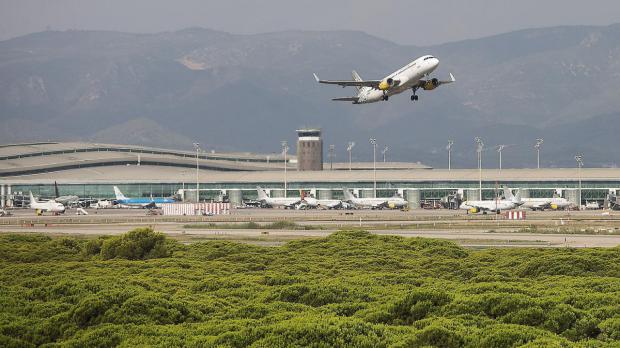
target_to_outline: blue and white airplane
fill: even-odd
[[[152,198],[154,197],[146,198],[128,198],[119,190],[117,186],[113,186],[116,198],[115,203],[125,207],[130,207],[145,208],[149,209],[161,207],[161,203],[173,203],[176,201],[172,198]]]

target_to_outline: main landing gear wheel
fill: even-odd
[[[417,101],[418,100],[418,96],[416,95],[412,95],[411,97],[411,101]]]
[[[384,101],[388,101],[389,97],[386,93],[384,96],[383,94],[382,100]]]

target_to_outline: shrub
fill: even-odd
[[[152,228],[137,228],[123,235],[105,240],[102,245],[101,250],[101,256],[105,259],[123,258],[130,260],[137,260],[167,257],[171,255],[171,251],[168,246],[164,233],[154,232]]]
[[[450,298],[444,291],[428,289],[419,289],[411,292],[403,298],[392,304],[388,310],[389,317],[395,324],[404,323],[410,324],[415,321],[420,320],[426,317],[434,311],[450,302]]]
[[[614,317],[616,318],[611,318],[604,321],[598,325],[601,331],[601,335],[603,339],[610,340],[620,340],[620,317]]]
[[[93,256],[100,255],[104,239],[100,238],[96,239],[94,239],[88,240],[84,246],[84,253],[89,256]]]
[[[438,325],[430,325],[425,328],[415,335],[415,337],[409,346],[416,347],[428,346],[446,348],[456,348],[464,346],[464,339],[461,334]]]
[[[536,334],[530,330],[526,330],[525,327],[514,326],[514,327],[493,328],[480,342],[479,347],[484,348],[495,348],[516,347],[521,346],[538,338]]]

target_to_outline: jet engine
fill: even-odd
[[[426,81],[422,86],[423,89],[429,91],[429,90],[433,90],[439,86],[440,84],[439,80],[437,78],[433,78],[433,79]]]
[[[469,211],[470,213],[474,213],[474,214],[479,212],[480,210],[478,208],[474,207],[472,208],[470,208]]]
[[[378,88],[383,91],[387,90],[392,87],[394,86],[394,80],[391,78],[387,78],[379,83]]]
[[[552,210],[557,210],[559,208],[557,204],[551,204],[550,206]]]
[[[396,204],[392,203],[389,203],[388,206],[388,208],[393,209],[397,208]]]

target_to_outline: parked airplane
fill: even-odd
[[[155,208],[160,207],[162,203],[173,203],[176,201],[171,198],[152,198],[154,197],[146,198],[128,198],[119,190],[117,186],[113,187],[115,193],[116,199],[113,203],[120,205],[124,207],[134,207],[151,209]]]
[[[343,208],[343,203],[341,200],[333,199],[318,199],[314,197],[310,196],[306,196],[302,190],[302,200],[300,208],[311,208],[334,209],[338,209]]]
[[[387,199],[387,208],[394,209],[401,209],[407,206],[408,202],[401,197],[397,192],[393,197]]]
[[[523,203],[520,207],[535,210],[541,210],[550,209],[554,210],[563,209],[570,207],[572,203],[566,199],[561,197],[554,197],[552,198],[522,198]]]
[[[387,101],[391,95],[399,94],[407,90],[412,90],[411,100],[414,101],[418,100],[416,93],[419,88],[429,91],[433,90],[441,85],[456,82],[454,77],[450,72],[450,79],[443,81],[436,78],[429,78],[429,75],[436,69],[439,64],[439,60],[431,55],[425,55],[415,60],[391,74],[381,80],[364,80],[354,71],[352,72],[353,80],[322,80],[314,73],[314,77],[317,82],[325,84],[332,84],[339,85],[343,87],[352,86],[356,87],[358,94],[352,97],[333,98],[334,101],[349,101],[355,104],[360,104],[377,102],[382,100]]]
[[[358,198],[348,189],[343,189],[344,197],[344,201],[352,205],[353,207],[358,208],[381,209],[388,206],[388,198]]]
[[[511,190],[505,187],[504,192],[505,198],[503,199],[489,200],[469,201],[464,201],[459,208],[465,210],[466,210],[470,213],[476,213],[481,212],[485,214],[490,211],[499,213],[502,210],[508,210],[513,209],[521,205],[522,203],[519,191],[516,196],[513,196]]]
[[[267,194],[265,190],[260,187],[257,187],[258,199],[262,205],[267,205],[273,207],[278,206],[282,206],[286,209],[296,209],[301,202],[301,198],[292,198],[284,197],[272,198]]]
[[[586,201],[585,209],[588,210],[596,210],[601,209],[601,208],[600,204],[596,201],[594,201],[590,202]]]
[[[54,184],[55,186],[55,197],[53,200],[66,206],[68,206],[76,204],[79,202],[79,197],[75,195],[66,195],[60,196],[58,186],[56,180]]]
[[[36,214],[39,215],[43,214],[45,212],[50,212],[56,215],[64,213],[66,209],[64,205],[52,200],[44,202],[38,202],[30,191],[30,208],[35,210]]]

